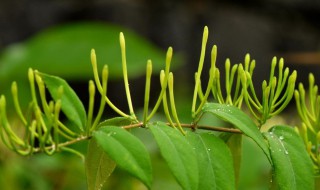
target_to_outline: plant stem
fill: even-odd
[[[121,31],[120,36],[120,40],[121,54],[122,60],[123,74],[125,89],[128,103],[130,114],[130,115],[135,117],[134,111],[133,109],[131,97],[129,85],[128,78],[127,70],[126,57],[125,39],[123,34]]]
[[[206,26],[204,29],[202,43],[201,51],[200,56],[199,64],[197,73],[196,78],[194,91],[192,105],[192,116],[195,117],[196,113],[196,104],[198,92],[199,84],[200,86],[201,74],[204,62],[205,57],[205,53],[206,45],[208,37],[208,29]]]
[[[184,128],[189,128],[194,130],[197,129],[202,129],[212,131],[223,132],[239,134],[243,134],[242,133],[240,130],[232,128],[226,128],[213,126],[203,125],[197,125],[193,123],[190,124],[182,123],[179,125]],[[33,149],[33,153],[39,153],[41,152],[43,148],[47,150],[52,150],[52,149],[65,147],[82,141],[91,139],[93,137],[90,135],[86,136],[82,136],[72,140],[65,142],[59,144],[58,147],[54,147],[57,146],[54,144],[50,146],[39,148],[35,148]],[[146,125],[142,122],[138,122],[140,123],[136,123],[128,125],[122,126],[122,128],[126,129],[130,129],[137,128],[145,126]],[[176,123],[172,123],[172,124],[168,123],[165,123],[169,126],[171,125],[178,126],[178,124]]]

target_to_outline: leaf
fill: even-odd
[[[108,178],[112,173],[116,167],[116,163],[104,152],[101,146],[98,146],[96,141],[94,138],[89,141],[88,148],[85,165],[86,169],[86,173],[87,179],[88,189],[91,190],[101,189]],[[98,128],[102,126],[112,125],[117,126],[127,125],[131,123],[131,122],[128,118],[120,117],[113,117],[115,118],[108,119],[100,123],[99,122]]]
[[[193,147],[197,154],[197,161],[199,169],[199,184],[198,189],[201,190],[203,189],[208,190],[228,190],[235,189],[235,182],[232,156],[230,151],[227,145],[219,138],[212,134],[206,133],[197,134],[193,132],[189,132],[187,135],[188,140]]]
[[[291,127],[287,126],[275,126],[268,131],[270,132],[265,132],[264,134],[268,141],[270,146],[270,152],[273,163],[274,171],[274,177],[279,189],[282,190],[287,190],[314,189],[314,184],[313,165],[307,152],[302,141],[299,136]]]
[[[114,126],[101,126],[97,131],[93,132],[93,136],[99,146],[101,146],[105,153],[111,158],[115,161],[118,166],[140,180],[150,189],[152,181],[152,171],[150,158],[148,153],[145,147],[141,141],[123,128]]]
[[[132,77],[142,76],[145,72],[145,65],[147,60],[151,59],[153,63],[153,71],[159,71],[164,68],[165,53],[161,50],[143,38],[131,31],[123,27],[109,24],[94,22],[80,22],[56,26],[45,30],[24,42],[19,44],[15,44],[6,48],[0,56],[0,82],[3,79],[8,79],[8,81],[16,80],[25,76],[29,67],[36,69],[42,72],[49,73],[68,79],[87,79],[92,77],[92,70],[90,62],[90,51],[93,47],[96,50],[98,63],[98,67],[102,68],[104,64],[108,64],[110,70],[109,75],[110,78],[122,78],[121,55],[119,41],[119,33],[123,32],[126,39],[126,48],[129,76]]]
[[[90,190],[96,190],[101,189],[108,178],[112,173],[116,167],[116,163],[106,154],[104,152],[100,145],[99,147],[95,139],[91,139],[89,142],[86,160],[85,164],[87,180],[88,188]]]
[[[198,166],[195,153],[192,147],[188,142],[185,136],[184,136],[177,130],[173,128],[168,126],[165,123],[159,122],[156,123],[148,124],[147,128],[148,127],[153,135],[160,149],[161,154],[168,165],[171,171],[178,182],[184,190],[193,190],[197,189],[199,180],[198,173]]]
[[[232,124],[246,135],[253,139],[264,152],[268,159],[271,160],[270,158],[270,154],[268,148],[268,147],[261,133],[258,128],[250,117],[238,108],[234,106],[224,104],[214,103],[208,103],[204,105],[202,109],[202,113],[204,112],[208,112]]]
[[[129,125],[133,122],[131,120],[125,117],[113,117],[115,118],[108,119],[99,123],[98,125],[98,129],[101,126],[109,126],[113,125],[114,126],[124,126]]]
[[[69,120],[75,124],[82,132],[83,128],[86,124],[87,119],[86,116],[86,112],[84,107],[81,101],[74,91],[73,90],[68,84],[66,81],[58,77],[42,73],[39,73],[41,77],[49,91],[54,100],[58,100],[58,90],[61,85],[63,88],[63,94],[61,98],[61,108],[63,112]]]
[[[236,187],[238,187],[239,182],[241,165],[242,157],[242,135],[236,134],[231,134],[227,142],[227,144],[231,152],[231,154],[233,158],[233,164],[235,176]]]

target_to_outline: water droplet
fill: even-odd
[[[270,135],[273,135],[273,132],[269,132]]]
[[[284,137],[282,136],[279,137],[280,140],[284,140]]]
[[[288,154],[290,153],[286,150],[285,149],[285,154],[289,155]]]
[[[210,147],[209,149],[206,150],[211,151]]]

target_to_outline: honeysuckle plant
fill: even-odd
[[[152,160],[147,149],[140,139],[132,133],[132,130],[145,130],[152,134],[164,159],[176,180],[182,189],[236,189],[239,176],[239,160],[234,150],[241,149],[241,143],[230,143],[235,139],[240,142],[242,136],[250,137],[263,152],[270,165],[270,178],[264,179],[270,183],[269,189],[314,189],[314,174],[319,172],[319,127],[319,100],[318,88],[314,83],[313,74],[309,78],[310,82],[309,93],[310,106],[306,105],[306,95],[302,84],[295,90],[297,72],[284,67],[283,59],[272,58],[270,77],[262,83],[262,97],[259,98],[254,86],[254,76],[255,60],[251,60],[250,55],[246,55],[243,63],[231,65],[229,58],[225,63],[225,85],[221,84],[221,72],[216,66],[217,48],[214,44],[211,53],[211,65],[208,71],[209,75],[205,90],[201,89],[204,84],[201,78],[205,57],[206,44],[208,39],[208,28],[204,27],[202,44],[198,69],[194,76],[195,82],[190,114],[192,118],[192,123],[181,123],[176,106],[174,90],[174,74],[170,69],[173,52],[172,47],[168,48],[164,66],[159,75],[160,91],[154,105],[149,104],[152,73],[152,60],[147,60],[143,114],[139,117],[136,113],[132,102],[127,69],[125,36],[121,32],[119,38],[121,51],[123,78],[128,109],[128,113],[118,108],[108,96],[108,80],[109,70],[106,64],[100,72],[97,66],[97,59],[94,48],[91,52],[91,59],[93,78],[88,84],[89,99],[87,111],[76,94],[64,79],[32,69],[28,69],[28,79],[31,91],[31,100],[27,111],[22,111],[19,101],[18,84],[13,81],[11,90],[16,116],[20,119],[21,125],[16,131],[10,124],[6,110],[7,101],[3,94],[0,98],[0,134],[2,142],[11,150],[24,156],[40,153],[51,155],[64,151],[75,153],[85,160],[88,189],[101,189],[114,170],[116,165],[139,180],[150,190],[153,186]],[[276,125],[265,131],[261,129],[267,120],[281,113],[289,103],[294,95],[296,99],[298,112],[302,120],[302,126],[296,130],[290,126]],[[210,115],[229,123],[231,127],[203,125],[204,115]],[[85,155],[69,146],[83,141],[88,141],[88,149]],[[108,106],[119,116],[110,118],[104,115],[104,110]],[[165,120],[154,120],[154,116],[159,113],[165,116]],[[95,101],[100,101],[97,113],[94,112]],[[96,99],[96,94],[100,94],[100,100]],[[50,95],[49,99],[46,88]]]

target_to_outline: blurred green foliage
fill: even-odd
[[[10,99],[10,86],[12,81],[17,81],[20,93],[24,95],[20,97],[22,105],[26,106],[26,102],[30,99],[29,92],[29,85],[26,79],[28,68],[31,68],[63,78],[69,81],[74,81],[78,80],[85,81],[93,77],[90,61],[90,51],[93,47],[97,53],[98,68],[102,68],[106,63],[110,69],[109,79],[121,79],[122,75],[121,60],[121,56],[119,44],[119,32],[125,33],[126,39],[128,70],[128,74],[131,79],[145,75],[145,66],[148,59],[152,59],[154,72],[157,73],[164,67],[165,61],[165,52],[145,39],[126,28],[117,25],[95,22],[80,22],[78,23],[71,23],[52,27],[42,31],[29,39],[23,42],[11,45],[0,52],[0,92]],[[173,67],[179,66],[179,56],[176,56]],[[8,100],[9,105],[12,101]]]
[[[106,63],[111,71],[109,78],[118,78],[122,76],[121,60],[119,42],[119,32],[125,33],[126,38],[128,69],[130,77],[134,77],[145,74],[145,66],[148,59],[153,60],[153,67],[154,71],[160,71],[164,64],[165,53],[148,41],[129,30],[115,25],[100,23],[77,23],[67,24],[50,28],[38,34],[26,41],[22,43],[12,45],[5,49],[0,56],[0,79],[3,85],[6,81],[11,81],[25,76],[28,68],[31,67],[45,73],[49,73],[53,75],[57,75],[65,79],[86,79],[92,77],[92,71],[90,63],[90,51],[93,47],[98,55],[98,64],[100,69]]]

